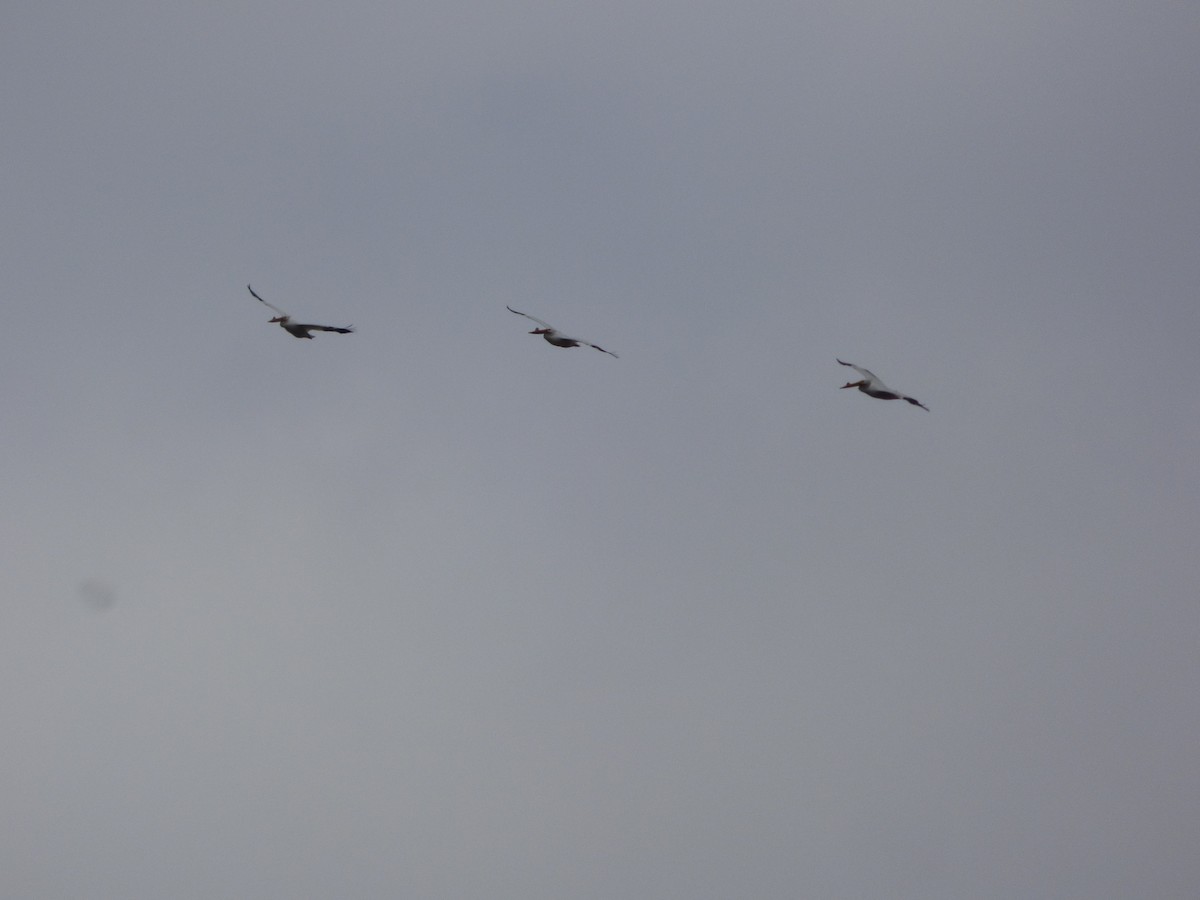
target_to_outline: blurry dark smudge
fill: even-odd
[[[105,611],[112,608],[117,600],[115,594],[109,586],[96,580],[86,580],[79,587],[79,595],[84,604],[95,611]]]

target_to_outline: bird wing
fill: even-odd
[[[881,380],[873,373],[869,370],[847,362],[837,359],[840,364],[851,367],[868,379],[876,382],[882,384]]]
[[[266,301],[253,291],[252,287],[248,285],[248,289],[252,296],[259,301],[282,316],[286,316],[289,315],[282,310]]]
[[[550,324],[542,320],[522,312],[516,310],[506,305],[506,308],[511,312],[528,318],[546,328],[554,328]]]
[[[577,339],[575,339],[578,343],[586,345],[601,352],[603,352],[616,358],[620,358],[616,354],[603,348],[589,342]]]
[[[342,333],[342,334],[353,333],[354,329],[353,326],[344,327],[328,326],[313,324],[304,324],[296,326],[298,327],[310,330],[327,332]]]

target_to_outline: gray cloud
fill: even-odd
[[[4,33],[7,328],[0,360],[8,473],[0,500],[3,699],[10,727],[3,754],[0,879],[12,897],[168,897],[1189,897],[1196,875],[1197,406],[1180,381],[1196,358],[1196,71],[1193,15],[1179,6],[886,4],[351,5],[303,11],[272,2],[173,9],[127,3],[16,11]],[[247,282],[295,314],[359,327],[353,335],[293,341],[244,292]],[[845,391],[836,356],[863,364],[930,405],[931,413]],[[597,341],[622,357],[548,347],[503,308],[508,303]],[[121,601],[96,617],[61,602],[103,591]]]

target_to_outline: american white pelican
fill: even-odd
[[[277,323],[285,330],[297,338],[312,339],[311,331],[321,331],[345,334],[353,332],[353,327],[338,327],[292,322],[290,316],[266,301],[254,292],[249,284],[248,289],[253,297],[278,314],[279,315],[269,320],[270,323]]]
[[[569,348],[584,345],[588,346],[613,356],[617,358],[617,354],[613,353],[587,341],[566,336],[561,333],[544,321],[506,306],[509,311],[530,319],[542,326],[528,333],[542,335],[547,342],[558,347]]]
[[[856,387],[862,392],[874,398],[889,400],[902,399],[929,412],[928,407],[913,398],[897,392],[889,388],[873,373],[866,369],[838,359],[839,364],[851,367],[864,376],[863,380],[848,383],[842,386],[843,389]]]

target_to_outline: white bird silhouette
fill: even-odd
[[[617,358],[617,354],[584,340],[564,335],[544,321],[506,306],[509,311],[528,318],[542,326],[528,333],[542,335],[546,341],[555,346],[567,348],[585,345]]]
[[[887,400],[902,399],[929,412],[928,407],[911,397],[904,395],[889,388],[871,371],[853,364],[837,359],[840,364],[851,367],[864,376],[863,380],[847,383],[842,388],[857,388],[862,392],[874,398]]]
[[[313,324],[292,322],[290,316],[266,301],[253,291],[252,287],[248,285],[248,289],[253,297],[278,314],[277,316],[269,320],[270,323],[277,323],[285,330],[297,338],[312,339],[311,331],[321,331],[345,334],[354,332],[353,327],[338,327]]]

